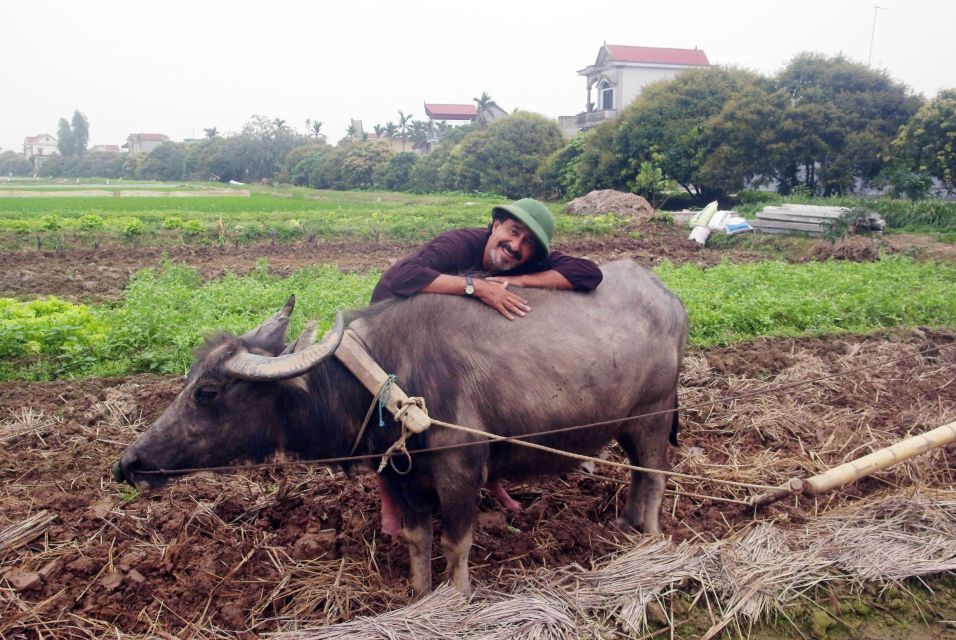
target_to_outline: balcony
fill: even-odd
[[[618,110],[606,109],[608,110],[596,110],[588,112],[582,112],[572,116],[559,116],[558,121],[561,128],[570,132],[572,130],[585,130],[596,126],[604,121],[616,118],[618,114]],[[570,133],[565,135],[574,135]]]

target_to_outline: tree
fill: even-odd
[[[218,130],[215,126],[213,127],[204,129],[205,134],[207,139],[215,139],[218,135]]]
[[[313,136],[318,139],[321,133],[323,122],[315,120],[313,120],[311,124],[311,131]]]
[[[661,181],[672,180],[698,199],[709,200],[742,187],[759,169],[750,161],[760,156],[760,123],[751,118],[742,118],[738,123],[733,115],[745,104],[764,105],[767,99],[766,82],[754,73],[731,68],[713,67],[684,71],[673,79],[652,84],[645,88],[641,96],[625,109],[618,120],[603,124],[590,133],[582,145],[581,155],[577,162],[578,184],[585,193],[594,189],[607,188],[629,191],[646,190],[659,169]],[[734,158],[734,162],[728,165],[719,162],[720,157]]]
[[[374,180],[386,167],[394,154],[389,146],[374,143],[363,142],[350,147],[342,161],[343,188],[369,189],[375,185]]]
[[[33,164],[21,154],[10,151],[0,152],[0,176],[7,176],[11,175],[18,176],[31,176],[33,173]]]
[[[398,128],[392,121],[388,121],[385,126],[385,131],[387,139],[391,139],[395,138],[398,132]]]
[[[70,123],[66,118],[60,118],[58,124],[57,145],[60,155],[64,157],[70,157],[74,155],[76,150],[75,144],[75,140]]]
[[[829,57],[811,53],[796,56],[776,78],[776,92],[785,104],[773,150],[776,177],[784,192],[798,185],[826,196],[852,191],[858,178],[865,181],[873,179],[883,170],[890,155],[890,145],[899,130],[920,107],[920,98],[913,95],[905,85],[894,81],[885,73],[848,61],[841,56]]]
[[[376,185],[389,190],[398,191],[407,191],[410,186],[410,182],[411,174],[418,160],[418,155],[411,152],[403,152],[394,155],[389,161],[387,165],[375,179]]]
[[[483,91],[480,97],[472,99],[476,103],[477,111],[476,119],[480,127],[484,127],[488,124],[483,116],[489,107],[496,104],[489,94],[485,91]]]
[[[419,120],[411,121],[409,128],[409,136],[412,141],[416,143],[427,140],[430,129],[430,124],[431,123]]]
[[[139,169],[139,178],[169,181],[178,181],[186,178],[186,167],[187,151],[185,145],[168,142],[153,149],[144,159]]]
[[[510,198],[520,198],[538,194],[542,188],[538,171],[544,160],[563,145],[563,140],[560,130],[555,122],[538,114],[519,112],[491,123],[487,128],[470,131],[452,151],[449,157],[450,170],[454,173],[457,188],[464,191],[494,192]]]
[[[88,145],[89,137],[89,122],[85,115],[75,109],[72,119],[72,132],[74,140],[74,150],[75,154],[81,156],[85,154]]]
[[[384,133],[385,133],[385,127],[384,127],[380,124],[376,124],[373,126],[373,130],[375,133],[377,138],[382,138]]]
[[[956,192],[956,89],[941,90],[937,96],[923,106],[919,110],[900,131],[893,143],[894,155],[898,157],[915,172],[926,174],[940,181],[950,194]]]
[[[408,136],[409,127],[412,119],[412,114],[404,114],[400,109],[398,112],[399,116],[398,127],[402,141],[402,150],[404,153],[406,143]]]

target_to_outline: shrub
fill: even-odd
[[[409,191],[411,183],[411,175],[418,160],[417,154],[410,152],[401,152],[392,157],[387,165],[380,173],[375,180],[376,185],[389,190],[398,191]]]
[[[519,198],[539,194],[542,188],[538,172],[545,159],[562,146],[563,141],[560,130],[553,121],[537,114],[523,112],[496,120],[486,128],[469,133],[453,150],[449,159],[456,177],[456,188],[470,192],[498,193],[510,198]]]

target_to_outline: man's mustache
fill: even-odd
[[[515,259],[520,259],[520,254],[512,250],[507,244],[503,243],[499,243],[499,249],[500,249],[510,256]]]

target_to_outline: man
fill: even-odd
[[[373,292],[371,302],[423,293],[471,296],[495,309],[509,320],[525,315],[531,310],[526,300],[510,289],[509,285],[590,291],[599,285],[603,276],[597,265],[588,260],[549,251],[555,225],[553,217],[547,207],[537,200],[525,198],[508,205],[495,206],[492,211],[492,223],[488,228],[463,229],[446,232],[433,240],[416,253],[393,265],[382,277]],[[487,277],[472,277],[478,273],[491,275]]]
[[[393,265],[382,277],[374,289],[371,302],[426,293],[471,296],[495,309],[509,320],[525,316],[531,309],[526,300],[509,289],[509,285],[589,291],[600,285],[603,274],[594,262],[549,251],[556,223],[547,207],[537,200],[525,198],[508,205],[495,206],[492,211],[492,222],[488,228],[462,229],[441,234],[416,253]],[[381,477],[377,476],[382,493],[382,526],[386,533],[397,536],[402,525],[394,500]],[[498,480],[489,483],[486,488],[510,510],[518,511],[522,506],[509,496]],[[472,277],[475,273],[492,274],[486,277]]]

